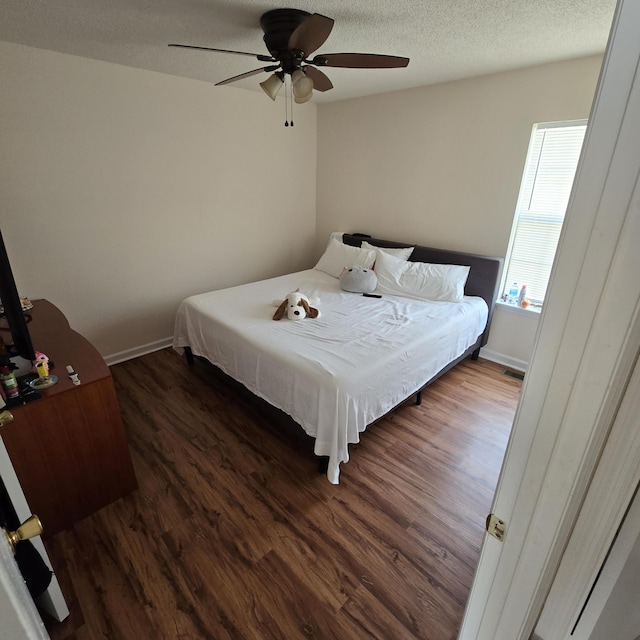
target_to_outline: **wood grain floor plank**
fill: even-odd
[[[368,429],[342,469],[341,484],[334,487],[317,469],[317,460],[297,433],[282,433],[282,416],[200,364],[190,369],[176,353],[168,349],[112,367],[139,489],[46,542],[71,608],[71,617],[61,624],[46,620],[52,640],[229,639],[314,638],[453,640],[459,626],[483,539],[483,522],[492,499],[521,387],[520,381],[502,375],[504,368],[486,361],[465,361],[425,390],[421,406],[409,401]]]
[[[380,606],[380,602],[372,592],[362,584],[347,602],[341,611],[358,625],[360,632],[354,638],[406,640],[415,639],[417,636],[403,625],[392,613],[385,608]],[[422,640],[430,640],[426,635]]]
[[[393,529],[376,526],[372,515],[359,514],[343,501],[336,501],[332,508],[337,526],[343,534],[341,538],[349,541],[348,552],[351,569],[365,587],[374,594],[379,603],[417,638],[428,637],[427,628],[451,628],[456,622],[451,616],[451,597],[445,586],[431,574],[423,572],[412,560],[412,552],[406,532],[400,528]]]

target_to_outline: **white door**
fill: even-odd
[[[530,365],[523,388],[492,511],[507,524],[503,543],[487,534],[460,632],[460,640],[528,640],[550,587],[558,565],[632,369],[639,345],[640,271],[640,186],[640,1],[619,0],[562,235]]]
[[[0,530],[0,618],[1,622],[0,633],[1,640],[49,640],[49,636],[44,626],[13,556],[11,548],[4,534]]]
[[[21,487],[1,436],[0,437],[0,476],[7,490],[17,516],[20,522],[26,521],[32,514]],[[54,572],[50,585],[46,591],[38,597],[38,605],[55,619],[62,622],[69,614],[69,610]],[[53,573],[53,568],[41,538],[37,536],[31,540],[33,545],[49,568]],[[46,521],[42,524],[46,529]],[[4,640],[4,637],[0,635],[0,640]],[[0,535],[3,539],[5,535]]]

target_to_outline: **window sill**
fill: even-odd
[[[510,313],[527,317],[539,317],[542,309],[542,307],[531,307],[523,308],[519,306],[509,304],[501,301],[496,301],[496,307],[503,311]]]

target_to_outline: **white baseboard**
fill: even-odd
[[[518,359],[484,348],[481,348],[479,356],[486,359],[525,373],[528,367],[528,362],[523,360]]]
[[[108,366],[110,366],[138,357],[166,348],[172,346],[173,340],[172,336],[164,339],[159,340],[122,351],[106,356],[104,358]]]

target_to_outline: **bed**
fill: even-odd
[[[329,458],[326,471],[330,483],[339,483],[340,464],[349,461],[349,445],[359,442],[360,434],[375,421],[424,388],[456,364],[469,356],[477,359],[480,348],[487,342],[503,259],[424,247],[354,234],[333,234],[324,256],[313,269],[189,297],[180,304],[176,315],[173,348],[190,356],[200,356],[258,396],[290,416],[313,439],[315,455]],[[378,253],[384,250],[407,250],[410,255],[405,269],[421,268],[425,262],[434,265],[460,265],[468,269],[458,301],[424,299],[418,296],[384,292],[378,299],[342,290],[337,275],[322,269],[330,248],[366,255],[365,245],[373,248],[379,259],[398,266],[400,258]],[[298,288],[307,296],[318,299],[319,318],[273,321],[274,303]]]

